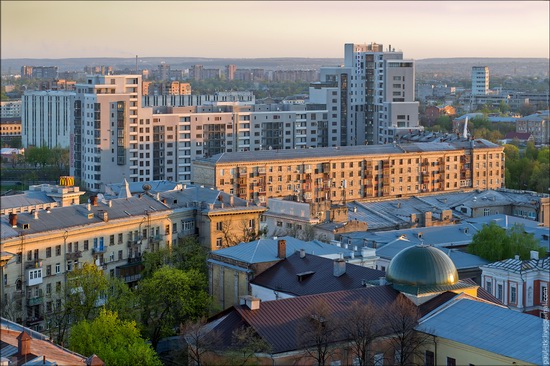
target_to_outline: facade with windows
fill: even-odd
[[[216,239],[226,236],[237,237],[243,232],[241,226],[244,222],[251,236],[258,236],[260,215],[265,209],[213,190],[196,187],[181,190],[162,192],[155,195],[143,194],[110,200],[99,199],[92,195],[89,204],[54,207],[49,210],[13,213],[3,216],[0,222],[2,253],[2,262],[6,254],[7,264],[2,267],[0,292],[3,313],[20,323],[38,330],[43,330],[45,317],[62,303],[58,293],[65,285],[68,273],[86,263],[93,263],[107,275],[119,277],[132,287],[141,278],[142,254],[177,244],[178,239],[192,236],[209,249],[216,249]],[[222,222],[227,231],[217,232],[218,222]]]
[[[402,51],[396,51],[390,45],[386,51],[381,44],[372,43],[370,44],[345,44],[344,55],[344,66],[350,70],[348,84],[349,92],[346,99],[349,121],[350,145],[375,144],[391,143],[398,140],[399,136],[409,133],[413,130],[423,130],[419,124],[418,111],[419,104],[415,100],[415,62],[411,60],[404,60]]]
[[[375,146],[360,146],[291,150],[261,151],[218,154],[206,159],[198,159],[193,162],[192,182],[220,190],[265,205],[269,198],[279,198],[315,204],[320,202],[343,203],[347,201],[387,197],[399,198],[420,193],[446,192],[473,189],[494,189],[502,187],[504,182],[504,156],[502,147],[484,140],[439,143]]]
[[[21,123],[22,139],[22,145],[25,147],[35,146],[39,147],[44,146],[51,148],[58,147],[67,148],[71,145],[72,133],[72,124],[74,120],[74,111],[75,93],[63,91],[30,91],[23,94],[22,99]]]
[[[472,83],[471,90],[471,96],[487,95],[489,91],[489,70],[488,66],[472,66],[471,79]]]
[[[530,260],[521,260],[517,257],[513,259],[509,259],[485,265],[481,267],[482,271],[482,286],[511,309],[548,319],[549,310],[548,293],[548,288],[550,284],[550,258],[538,259],[538,252],[532,252]]]

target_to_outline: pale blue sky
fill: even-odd
[[[372,1],[347,2],[341,1],[166,1],[80,1],[7,1],[1,0],[1,58],[132,57],[136,55],[143,57],[219,57],[252,58],[275,57],[343,57],[344,43],[365,43],[376,42],[402,50],[406,58],[420,59],[438,57],[549,57],[550,1],[403,1],[376,2]]]

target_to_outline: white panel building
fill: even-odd
[[[74,109],[75,93],[62,91],[27,91],[22,97],[22,143],[24,147],[35,146],[46,146],[49,148],[58,147],[67,148],[70,144],[70,134],[71,124],[74,119]]]
[[[471,90],[472,88],[471,96],[487,95],[489,92],[489,70],[488,66],[472,66],[472,72],[471,76],[472,80],[472,85]]]

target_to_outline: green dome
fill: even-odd
[[[421,244],[405,249],[398,253],[390,262],[386,272],[386,277],[387,281],[396,285],[423,286],[443,286],[453,285],[458,282],[458,274],[455,266],[449,256],[439,249]]]

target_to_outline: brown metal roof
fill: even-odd
[[[370,302],[376,305],[387,307],[399,296],[399,292],[388,286],[378,286],[306,296],[263,302],[258,310],[251,310],[245,306],[236,306],[230,309],[227,316],[213,329],[220,332],[225,338],[240,324],[237,319],[241,319],[252,327],[271,347],[273,353],[278,353],[296,350],[300,342],[297,336],[297,332],[301,321],[310,315],[307,310],[319,300],[324,301],[336,319],[344,317],[347,312],[355,301],[363,303]],[[237,313],[241,317],[236,317]]]
[[[304,258],[299,257],[301,253],[297,252],[283,260],[279,262],[256,277],[251,283],[257,285],[278,291],[298,296],[308,295],[346,290],[364,287],[363,281],[377,280],[381,277],[385,277],[386,272],[352,264],[346,263],[346,269],[345,273],[337,277],[333,273],[334,260],[314,255],[307,254]]]

